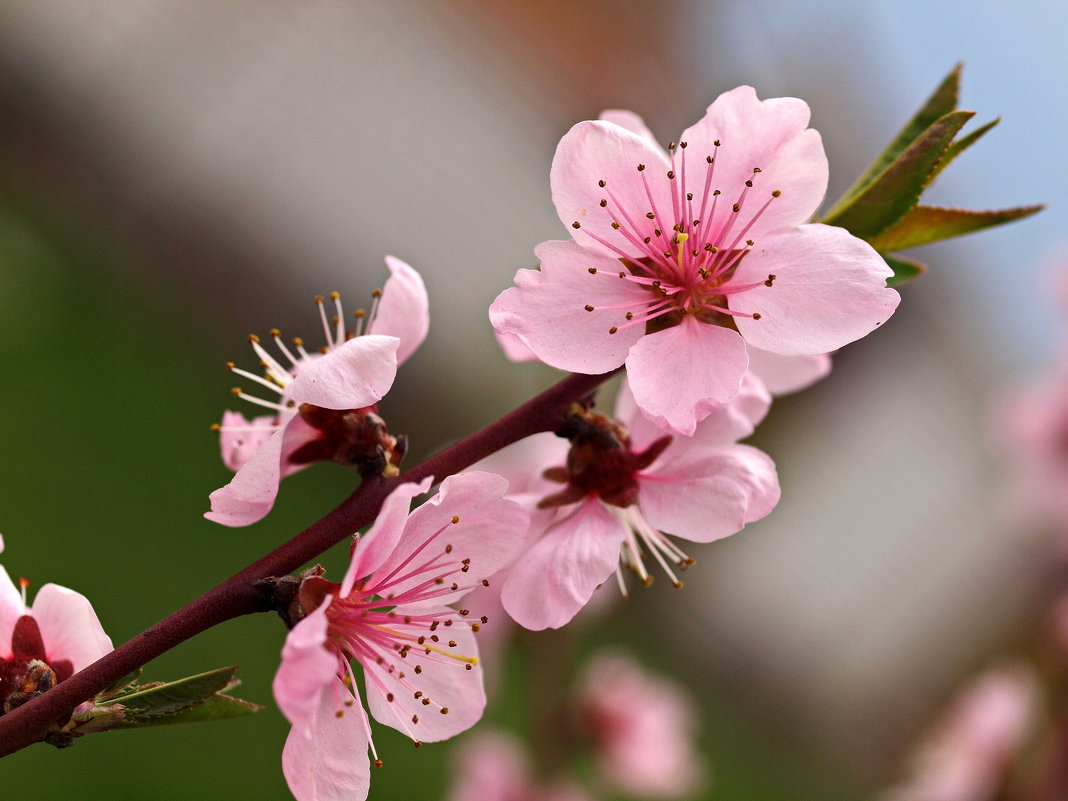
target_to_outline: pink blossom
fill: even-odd
[[[472,619],[468,610],[448,608],[513,557],[530,518],[518,504],[503,498],[508,482],[492,473],[472,472],[446,478],[437,495],[409,514],[410,499],[427,490],[431,483],[401,485],[387,498],[374,525],[353,547],[350,566],[340,586],[317,577],[305,578],[299,596],[307,615],[289,632],[273,687],[277,703],[293,725],[283,753],[283,770],[292,792],[301,801],[366,798],[369,784],[368,748],[378,763],[366,712],[359,698],[352,660],[363,668],[368,710],[379,722],[395,728],[419,743],[446,739],[472,726],[482,715],[485,699],[475,635],[483,621]]]
[[[89,601],[81,593],[50,583],[43,585],[37,593],[32,606],[27,605],[26,592],[28,582],[20,578],[18,589],[0,564],[0,715],[89,665],[113,649],[111,641],[105,633]]]
[[[827,164],[819,134],[806,127],[810,113],[805,102],[788,97],[759,101],[752,88],[743,86],[720,96],[665,154],[635,114],[608,111],[602,120],[578,123],[562,138],[549,176],[559,218],[571,227],[572,240],[545,242],[535,250],[541,270],[519,270],[515,287],[499,295],[489,315],[497,332],[517,337],[543,361],[562,370],[601,374],[625,364],[638,407],[664,430],[692,435],[699,420],[725,405],[738,390],[749,361],[747,346],[786,356],[823,355],[865,335],[889,318],[900,298],[885,282],[892,272],[872,247],[840,228],[809,223],[827,186]]]
[[[959,693],[942,724],[917,754],[912,777],[884,795],[884,801],[989,801],[994,798],[1012,758],[1019,748],[1035,719],[1038,697],[1036,677],[1027,669],[1017,666],[985,672],[974,680]]]
[[[1018,389],[999,403],[994,411],[992,426],[1000,448],[1011,468],[1008,494],[1015,507],[1014,511],[1033,523],[1055,527],[1062,532],[1068,531],[1068,494],[1064,490],[1068,483],[1068,353],[1062,353],[1059,365],[1042,382],[1031,387]],[[1068,547],[1068,540],[1062,536],[1062,544]]]
[[[610,788],[630,796],[664,799],[689,798],[700,789],[704,775],[702,761],[694,746],[696,723],[693,701],[679,685],[648,672],[631,658],[621,653],[604,652],[592,659],[584,670],[579,689],[579,705],[586,730],[593,740],[598,772]]]
[[[327,343],[322,353],[309,353],[299,338],[291,351],[276,329],[271,335],[282,357],[274,358],[254,335],[249,340],[266,373],[262,376],[229,365],[234,373],[276,394],[276,399],[264,400],[235,389],[235,396],[272,411],[248,421],[241,413],[226,411],[219,429],[223,462],[237,473],[230,483],[210,494],[211,510],[204,517],[229,526],[244,526],[262,519],[273,507],[281,479],[319,460],[330,459],[345,464],[360,464],[363,441],[369,436],[389,452],[396,445],[375,413],[377,403],[391,387],[398,365],[407,359],[424,340],[429,326],[428,299],[420,274],[397,258],[385,257],[391,275],[366,316],[358,311],[355,331],[348,331],[338,293],[331,294],[336,314],[329,320],[323,297],[316,298]]]
[[[515,737],[499,731],[480,731],[464,741],[457,750],[455,776],[452,788],[447,797],[448,801],[557,801],[587,801],[590,797],[572,780],[565,779],[543,785],[534,780],[528,755]]]
[[[749,377],[732,403],[698,424],[694,437],[668,437],[638,411],[626,384],[620,392],[615,421],[590,413],[571,418],[571,445],[547,433],[526,439],[480,464],[504,475],[511,481],[509,496],[533,510],[529,548],[510,568],[502,586],[502,605],[514,620],[530,630],[564,626],[589,601],[596,587],[615,573],[625,595],[623,568],[629,568],[646,584],[653,582],[645,561],[654,560],[676,586],[683,586],[671,565],[684,568],[693,562],[664,532],[695,542],[710,542],[727,536],[768,514],[779,499],[779,485],[773,462],[764,452],[735,442],[751,433],[770,405],[769,395],[758,380]]]

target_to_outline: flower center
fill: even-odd
[[[638,472],[650,465],[671,442],[671,437],[663,437],[638,454],[631,449],[629,434],[622,424],[603,415],[576,406],[569,415],[562,434],[572,441],[565,466],[547,469],[544,474],[547,479],[567,484],[566,488],[541,500],[538,507],[544,508],[574,503],[592,494],[597,495],[604,503],[625,509],[638,501]]]
[[[687,142],[668,145],[672,168],[666,172],[671,208],[657,206],[645,164],[636,165],[645,189],[647,208],[627,208],[604,179],[597,182],[603,196],[598,203],[618,236],[615,243],[587,230],[588,235],[617,254],[626,269],[613,274],[590,267],[588,273],[610,280],[617,277],[648,289],[648,298],[625,305],[596,307],[587,303],[585,310],[612,310],[621,313],[619,323],[609,328],[609,334],[634,325],[645,325],[651,332],[650,324],[662,317],[669,317],[656,324],[661,328],[676,323],[689,313],[703,322],[730,326],[730,317],[741,316],[760,320],[760,315],[729,307],[731,295],[774,284],[775,274],[753,284],[733,281],[737,266],[757,243],[748,236],[754,225],[782,192],[776,188],[761,205],[750,196],[763,171],[755,166],[741,187],[728,187],[728,195],[714,185],[717,154],[722,142],[715,140],[713,153],[704,156],[704,170],[690,170],[690,183],[687,174]],[[571,227],[582,228],[577,220]]]

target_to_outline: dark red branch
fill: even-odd
[[[29,702],[0,717],[0,756],[5,756],[42,739],[54,722],[66,720],[74,708],[127,674],[188,639],[226,620],[271,608],[255,583],[265,577],[287,575],[374,520],[387,494],[399,483],[419,480],[431,475],[440,480],[528,435],[556,429],[570,404],[597,388],[611,373],[597,376],[573,374],[487,426],[394,479],[365,481],[350,497],[311,527],[168,617],[144,631],[88,667]]]

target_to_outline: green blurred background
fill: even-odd
[[[1066,23],[1061,6],[1040,4],[1004,20],[993,2],[970,3],[967,16],[914,3],[626,2],[498,4],[467,0],[455,3],[10,3],[0,36],[0,524],[8,548],[1,558],[11,575],[69,586],[87,594],[116,644],[132,636],[318,518],[351,491],[352,475],[326,464],[289,478],[269,519],[242,531],[204,522],[207,493],[229,480],[209,427],[231,400],[225,361],[254,364],[243,337],[275,327],[317,342],[313,294],[339,288],[351,308],[384,280],[383,253],[394,253],[423,271],[431,292],[432,339],[404,368],[383,410],[393,432],[407,432],[417,458],[500,414],[555,377],[546,369],[507,366],[493,344],[484,309],[543,239],[565,236],[550,204],[547,175],[555,142],[570,124],[612,106],[637,109],[665,141],[695,119],[717,93],[747,81],[764,97],[790,94],[808,99],[832,161],[832,194],[844,188],[958,58],[966,61],[964,105],[1006,119],[945,181],[938,201],[980,208],[1057,200],[1066,157],[1055,136],[1066,112],[1041,100],[1064,95],[1065,65],[1053,37]],[[958,678],[1025,629],[1048,593],[1047,547],[1040,534],[1021,535],[997,509],[997,458],[986,450],[987,398],[1013,372],[1049,359],[1057,309],[1039,295],[1068,223],[1056,205],[1040,219],[927,254],[942,270],[911,288],[891,326],[838,358],[834,375],[813,392],[779,401],[758,441],[779,463],[785,502],[772,518],[705,550],[681,594],[658,583],[585,632],[563,673],[600,644],[623,643],[699,697],[714,799],[859,799],[895,775],[902,750]],[[278,758],[288,727],[271,702],[270,685],[285,630],[268,615],[232,621],[159,658],[145,677],[170,678],[240,663],[241,695],[268,707],[251,719],[87,737],[65,752],[37,745],[0,762],[3,798],[263,799],[287,797]],[[374,773],[371,799],[441,798],[448,784],[449,743],[415,750],[391,729],[375,727],[376,744],[388,767]],[[531,722],[531,637],[510,657],[488,719],[520,731]],[[345,553],[337,549],[321,561],[340,575]]]

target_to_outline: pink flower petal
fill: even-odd
[[[687,148],[679,150],[688,158],[688,187],[703,182],[707,157],[715,155],[712,188],[723,191],[715,219],[701,223],[706,230],[718,230],[732,213],[731,205],[741,199],[746,180],[752,180],[755,186],[747,193],[737,226],[744,225],[771,197],[772,190],[781,190],[781,197],[774,199],[747,234],[760,246],[767,233],[781,227],[798,225],[810,219],[822,201],[828,183],[828,165],[819,133],[807,128],[810,114],[807,104],[797,98],[776,98],[760,101],[752,87],[742,86],[720,95],[709,107],[705,116],[682,134],[681,141],[687,142]],[[714,144],[716,140],[721,141],[718,150]]]
[[[476,663],[469,671],[450,655],[478,658],[477,636],[468,627],[440,627],[441,639],[435,646],[444,654],[434,650],[429,654],[417,647],[412,647],[404,661],[406,674],[403,679],[378,665],[365,665],[367,703],[372,717],[418,741],[434,742],[446,739],[468,729],[481,718],[486,704],[481,669]],[[424,606],[417,609],[397,607],[397,614],[427,614],[428,608]],[[421,693],[417,699],[412,688]],[[441,608],[443,613],[452,611]]]
[[[668,461],[639,478],[641,512],[655,529],[695,542],[712,542],[737,532],[746,524],[766,516],[779,500],[779,485],[774,463],[766,454],[750,446],[734,445],[714,451],[699,461]]]
[[[750,371],[743,377],[738,394],[722,409],[711,414],[699,423],[692,437],[676,437],[661,458],[672,458],[669,454],[679,454],[691,448],[707,450],[711,447],[729,445],[752,434],[756,426],[763,420],[770,408],[772,398],[761,381]],[[617,396],[616,417],[630,431],[632,450],[641,451],[664,436],[665,432],[640,413],[629,387],[629,383],[624,381]]]
[[[368,576],[380,567],[384,561],[393,554],[404,531],[413,498],[428,491],[433,483],[432,477],[428,477],[419,483],[406,483],[399,486],[386,498],[371,528],[361,537],[353,551],[349,567],[341,584],[340,595],[347,598],[356,580]]]
[[[785,356],[748,346],[749,372],[758,375],[769,391],[776,396],[790,393],[805,389],[828,375],[832,367],[831,354]]]
[[[457,749],[454,772],[455,780],[447,797],[448,801],[516,801],[533,797],[529,765],[525,753],[514,737],[501,732],[480,730],[464,741]]]
[[[319,432],[306,424],[300,417],[294,417],[284,428],[280,429],[249,459],[228,484],[209,495],[211,510],[204,515],[208,520],[230,526],[242,526],[257,522],[271,510],[276,498],[281,478],[307,466],[289,464],[288,457],[302,445],[319,437]]]
[[[349,340],[319,358],[303,364],[301,369],[287,389],[287,395],[298,403],[309,403],[323,408],[339,410],[358,409],[372,405],[382,398],[392,385],[397,369],[397,354],[400,340],[393,336],[375,335],[362,335]]]
[[[619,547],[627,535],[627,527],[595,497],[590,497],[547,532],[512,568],[502,590],[502,602],[509,615],[521,625],[532,630],[559,627],[569,622],[589,600],[595,589],[613,573],[619,560]]]
[[[385,283],[375,316],[367,331],[368,335],[385,335],[397,337],[400,341],[396,354],[396,364],[403,364],[425,340],[429,328],[428,297],[426,287],[419,273],[400,259],[386,255],[385,260],[392,276]]]
[[[220,449],[223,462],[231,470],[237,472],[256,453],[278,428],[278,417],[274,415],[258,416],[249,421],[240,413],[227,410],[223,414],[220,433]]]
[[[501,293],[490,307],[490,321],[499,333],[515,335],[544,362],[559,369],[592,374],[607,372],[622,364],[630,347],[643,336],[644,326],[620,327],[625,313],[618,308],[648,301],[649,291],[631,282],[617,277],[622,265],[617,260],[601,257],[573,242],[550,241],[541,244],[534,250],[541,263],[541,270],[519,270],[515,277],[516,286]],[[598,270],[598,274],[590,275],[590,268]],[[615,334],[609,333],[613,326],[618,328]]]
[[[658,426],[669,432],[690,436],[694,434],[698,422],[727,404],[737,393],[748,362],[745,344],[735,331],[718,326],[702,323],[688,316],[680,324],[643,337],[632,348],[626,362],[631,391],[639,408]]]
[[[599,119],[619,126],[647,140],[652,146],[658,146],[658,141],[641,117],[633,111],[618,109],[609,109],[604,111],[599,115]]]
[[[81,593],[50,583],[42,586],[35,598],[31,613],[38,625],[49,662],[69,660],[75,673],[113,650],[112,642],[103,629],[89,601]]]
[[[437,596],[433,602],[444,605],[457,600],[476,585],[509,563],[521,547],[529,522],[529,514],[518,504],[503,497],[508,488],[507,481],[498,475],[482,472],[467,472],[447,477],[436,495],[412,512],[395,549],[374,573],[370,584],[376,585],[400,567],[414,551],[428,543],[426,555],[451,547],[451,553],[458,559],[470,558],[470,573],[453,575],[447,581],[459,583],[458,591]],[[391,584],[389,590],[401,605],[404,592],[425,582],[430,576],[419,574]],[[454,516],[459,518],[459,523],[452,523]]]
[[[520,362],[537,361],[538,357],[516,334],[504,333],[494,330],[494,334],[500,347],[508,359],[515,362]]]
[[[619,214],[619,207],[632,216],[652,211],[641,172],[636,169],[642,163],[649,172],[648,181],[657,213],[671,215],[672,201],[664,175],[670,166],[665,152],[643,136],[637,135],[615,124],[597,121],[585,121],[575,125],[560,141],[551,167],[550,180],[553,201],[561,221],[570,228],[576,241],[593,252],[618,258],[619,252],[600,243],[594,237],[607,241],[629,256],[642,256],[644,252],[611,227],[612,222],[627,223]],[[599,206],[602,199],[609,199],[608,207]],[[573,222],[580,222],[581,228],[573,229]],[[603,188],[598,185],[603,180],[607,185]]]
[[[281,655],[281,662],[273,682],[273,692],[280,709],[294,727],[294,731],[310,729],[319,713],[322,692],[334,685],[338,662],[337,655],[327,650],[328,621],[326,612],[332,600],[331,596],[297,623],[287,636]]]
[[[293,727],[288,737],[282,755],[282,768],[290,790],[298,801],[364,801],[369,791],[370,769],[367,753],[369,742],[365,714],[358,702],[338,718],[334,697],[349,692],[339,680],[333,679],[314,700],[316,707],[315,717],[306,731]]]
[[[26,607],[23,603],[21,593],[10,578],[4,567],[0,564],[0,659],[10,658],[12,654],[12,637],[15,624],[19,617],[27,613]]]
[[[759,243],[741,262],[732,280],[733,284],[758,283],[754,289],[729,296],[731,308],[748,313],[759,313],[760,319],[734,317],[737,328],[749,344],[775,353],[790,355],[827,353],[868,334],[891,316],[901,298],[896,291],[885,287],[885,279],[891,275],[890,269],[870,245],[840,228],[817,224],[780,232]],[[772,287],[762,285],[769,274],[776,276]]]

